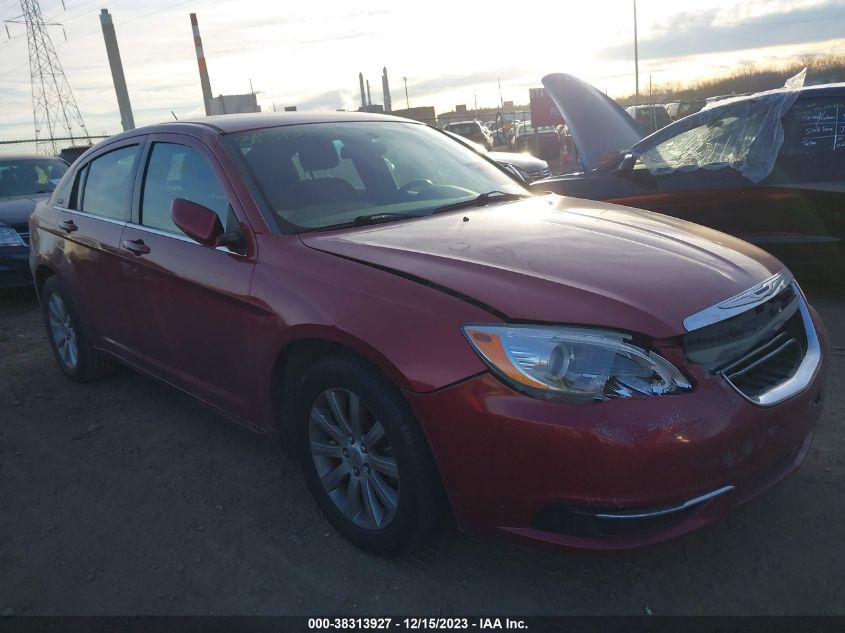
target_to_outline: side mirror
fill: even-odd
[[[217,214],[208,208],[183,198],[177,198],[172,201],[171,212],[173,223],[185,234],[201,244],[211,247],[216,247],[221,244],[224,233],[222,224]]]
[[[618,167],[618,171],[631,171],[633,170],[637,160],[636,156],[628,152],[623,158]]]
[[[504,169],[510,173],[510,175],[520,182],[520,183],[525,185],[529,184],[517,168],[511,164],[507,163],[499,163]]]

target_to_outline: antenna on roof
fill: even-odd
[[[172,110],[170,111],[174,119],[178,121],[178,117]]]

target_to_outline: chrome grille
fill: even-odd
[[[730,385],[752,402],[766,406],[775,404],[792,395],[810,383],[820,360],[818,342],[808,310],[797,286],[792,283],[774,296],[750,307],[746,311],[692,331],[684,336],[684,347],[688,360],[701,366],[711,373],[723,376]]]
[[[804,349],[799,340],[782,332],[774,338],[724,369],[720,373],[739,391],[749,397],[757,397],[774,387],[788,380],[798,368],[804,355]]]
[[[544,169],[532,172],[528,172],[528,178],[529,182],[531,182],[542,179],[551,177],[551,172],[549,168]]]

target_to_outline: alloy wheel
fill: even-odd
[[[320,482],[331,500],[347,519],[363,529],[378,530],[385,528],[395,516],[398,506],[400,491],[399,473],[392,446],[379,419],[361,398],[347,389],[331,388],[322,392],[314,401],[309,416],[309,448]]]
[[[51,334],[59,356],[62,362],[68,369],[73,370],[77,367],[78,359],[78,348],[77,337],[70,313],[62,297],[58,293],[54,293],[49,296],[48,311]]]

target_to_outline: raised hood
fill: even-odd
[[[579,153],[584,169],[590,171],[599,166],[609,154],[629,149],[645,136],[629,115],[614,101],[591,85],[571,75],[560,73],[546,75],[541,81],[565,120]]]
[[[660,338],[682,334],[684,318],[734,295],[767,278],[782,268],[778,261],[752,245],[707,228],[657,214],[609,204],[554,196],[544,196],[517,202],[356,229],[301,235],[303,242],[310,247],[365,263],[429,284],[488,306],[492,313],[506,320],[601,326],[639,332]]]

